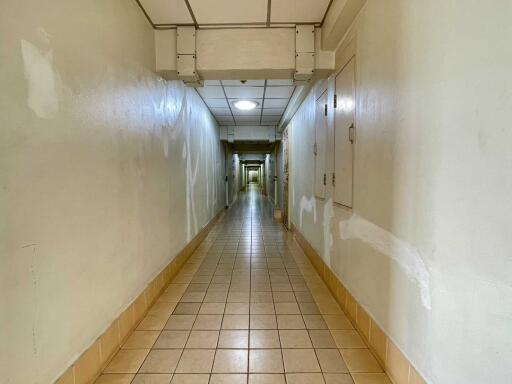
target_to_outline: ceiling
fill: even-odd
[[[212,113],[219,125],[228,126],[257,126],[261,125],[265,126],[278,125],[293,93],[295,90],[292,80],[247,80],[244,85],[240,80],[205,80],[204,87],[196,88],[198,92]],[[259,104],[255,109],[248,111],[242,111],[234,107],[233,103],[241,99],[254,101]]]
[[[232,26],[252,26],[267,27],[308,23],[320,25],[332,0],[137,0],[142,9],[153,26],[196,25],[196,27]]]

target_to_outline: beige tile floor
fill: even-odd
[[[100,384],[360,384],[385,384],[390,382],[360,336],[355,330],[299,247],[281,225],[273,222],[270,203],[254,189],[243,195],[211,232],[117,353],[96,382]]]

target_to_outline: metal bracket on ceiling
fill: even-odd
[[[294,84],[299,85],[308,84],[313,76],[315,68],[315,29],[314,25],[296,25],[295,63]]]
[[[196,30],[194,26],[178,26],[176,35],[177,37],[177,72],[178,78],[184,81],[185,85],[192,87],[200,87],[204,85],[197,72],[196,67]]]

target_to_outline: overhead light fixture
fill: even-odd
[[[233,105],[238,109],[244,111],[252,110],[258,106],[258,103],[254,101],[250,100],[239,100],[233,103]]]

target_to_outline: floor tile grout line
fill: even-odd
[[[290,267],[289,261],[293,261],[297,262],[297,255],[291,248],[288,240],[275,241],[280,237],[273,237],[272,241],[267,241],[269,238],[264,228],[265,226],[260,217],[257,223],[254,216],[255,210],[249,210],[249,223],[251,228],[250,239],[249,278],[250,276],[248,305],[249,323],[250,324],[251,309],[252,277],[253,267],[251,263],[264,257],[266,264],[266,273],[269,279],[270,288],[270,292],[272,296],[272,303],[274,310],[274,316],[277,317],[273,292],[271,274],[271,269],[275,269],[278,274],[273,276],[279,277],[281,273],[285,273],[288,282],[292,287],[291,291],[294,294],[295,302],[299,308],[299,313],[304,324],[306,332],[307,332],[310,340],[312,342],[310,331],[316,328],[307,328],[303,311],[299,304],[297,293],[293,288],[291,276],[301,276],[301,278],[305,283],[307,288],[310,295],[311,279],[306,279],[303,268],[299,268],[300,263]],[[192,281],[196,276],[203,263],[208,260],[208,251],[219,237],[220,229],[217,229],[215,233],[215,237],[209,238],[209,246],[206,250],[202,250],[202,256],[197,260],[200,261],[198,268],[194,272],[192,277],[186,283],[186,288],[180,296],[180,301],[176,302],[176,307],[181,301],[181,299],[191,284],[195,284]],[[277,258],[275,254],[269,254],[267,244],[273,244],[270,246],[274,247],[277,245],[279,257],[282,265],[274,268],[268,264],[272,258]],[[216,253],[216,266],[217,268],[225,255],[223,251],[226,247],[226,243],[232,245],[233,241],[233,238],[228,236],[222,236],[223,247],[221,251]],[[243,266],[242,260],[246,258],[237,252],[234,258],[234,261],[231,265],[231,274],[228,293],[232,286],[232,279],[235,268],[238,261],[238,266]],[[154,348],[156,342],[165,329],[165,327],[158,330],[158,337],[149,349],[154,350],[160,348]],[[186,345],[193,331],[193,327],[199,315],[199,308],[197,314],[196,312],[193,325],[188,334]],[[298,270],[301,275],[289,275],[289,268]],[[215,273],[209,281],[206,291],[207,291],[213,283]],[[241,234],[239,233],[237,240],[237,250],[240,248]],[[222,330],[222,326],[226,310],[224,310],[222,316],[222,321],[219,331],[219,335]],[[315,350],[323,348],[315,348],[312,344],[312,348],[315,352],[318,364],[319,362],[318,356]],[[325,313],[320,310],[319,315],[325,320]],[[258,249],[252,246],[256,243],[255,239],[258,239]],[[206,294],[206,292],[200,303],[200,308],[204,302]],[[249,324],[248,331],[248,337],[250,337],[251,326]],[[332,328],[328,327],[318,329],[326,329],[330,331],[336,328]],[[282,349],[281,339],[279,339],[281,354],[283,353]],[[314,297],[312,303],[316,305],[318,303]],[[219,349],[218,346],[219,339],[218,338],[215,350]],[[332,299],[332,293],[327,292],[328,296]],[[228,300],[226,296],[225,305],[226,307],[228,303]],[[321,279],[322,285],[325,289],[325,283]],[[250,348],[250,342],[248,345],[248,350],[254,349],[256,348]],[[313,271],[316,277],[318,277],[317,271]],[[279,326],[277,326],[277,331],[279,336]],[[262,216],[262,212],[258,211],[257,212]],[[222,227],[227,227],[224,222]],[[328,373],[321,370],[322,374]],[[244,240],[248,237],[244,234]],[[210,370],[210,376],[214,373]],[[183,348],[182,353],[187,348]],[[341,314],[345,314],[342,310]],[[337,350],[340,350],[337,345]],[[152,308],[155,304],[153,302]],[[212,370],[213,368],[213,361],[212,363]],[[337,307],[340,306],[336,303]],[[367,347],[362,349],[368,349]],[[178,363],[181,359],[181,355]],[[282,373],[286,375],[286,372]],[[287,259],[289,259],[287,264]]]
[[[173,373],[172,374],[173,376],[172,380],[174,379],[174,375],[178,374],[176,372],[180,363],[184,353],[189,340],[193,330],[195,323],[197,320],[198,314],[196,314],[195,317],[194,321],[191,326],[191,327],[188,331],[187,339],[186,340],[182,350],[181,351],[179,359],[178,358],[177,363]],[[191,280],[192,282],[193,277],[195,277],[197,270],[195,271]],[[181,295],[179,304],[180,303],[182,298],[186,291]],[[187,288],[190,286],[191,282],[189,282],[187,286]],[[204,298],[203,296],[203,300],[204,302]],[[212,365],[213,367],[213,363],[212,361]]]
[[[248,346],[247,355],[247,370],[246,383],[249,383],[250,364],[251,342],[251,319],[250,304],[251,300],[252,280],[252,263],[253,259],[252,248],[252,211],[251,213],[250,219],[251,227],[251,236],[249,264],[249,313],[248,320],[247,343],[247,348]]]
[[[218,348],[215,348],[215,350],[209,377],[208,379],[208,383],[210,383],[217,353]],[[226,308],[226,304],[225,303],[224,308],[222,315],[220,327],[217,340],[217,347],[220,338],[221,328],[222,330],[222,325]],[[215,271],[219,265],[219,261],[222,256],[221,252],[221,257],[217,260],[216,267],[214,271],[208,287],[209,288],[211,285],[215,275]],[[229,293],[229,285],[228,287],[228,295]],[[230,278],[230,283],[228,284],[231,284],[231,280]],[[205,296],[205,298],[207,294],[206,292]],[[224,245],[223,250],[225,247]],[[208,289],[207,288],[207,291],[208,293]],[[227,301],[227,296],[226,299]],[[204,303],[204,298],[203,301]]]
[[[165,329],[165,324],[163,328],[159,330],[159,334],[150,348],[148,353],[134,375],[133,379],[131,380],[133,381],[148,358],[154,348],[153,348],[157,341],[160,336]],[[168,317],[167,320],[168,321],[172,315],[174,311],[180,302],[181,298],[182,298],[185,291],[180,295],[179,301],[176,304],[171,313]],[[186,345],[186,341],[184,347],[182,350],[180,357],[177,361],[177,365],[178,364],[181,358],[181,356]],[[176,366],[174,370],[171,374],[174,376],[174,371],[176,370],[177,366]],[[155,301],[156,302],[152,304],[151,310],[157,302]],[[135,328],[134,330],[130,336],[137,330]],[[189,334],[187,338],[187,342],[190,335],[190,331]],[[167,285],[168,288],[172,281]],[[188,287],[190,283],[188,283],[187,285],[187,289]],[[193,257],[193,254],[190,256]],[[185,262],[184,267],[186,264]]]
[[[191,326],[188,333],[187,338],[184,345],[182,350],[181,351],[180,356],[178,360],[175,368],[173,374],[172,380],[174,379],[174,375],[178,374],[176,372],[180,363],[184,353],[189,340],[193,330],[195,323],[197,320],[198,314],[196,314],[195,317],[194,321]],[[180,303],[182,298],[185,292],[184,291],[180,299]],[[193,278],[196,275],[197,271],[194,274],[191,280],[191,282]],[[191,285],[190,281],[187,286],[187,288]],[[203,296],[203,300],[204,302],[204,298]],[[213,367],[213,363],[212,361],[212,365]]]

